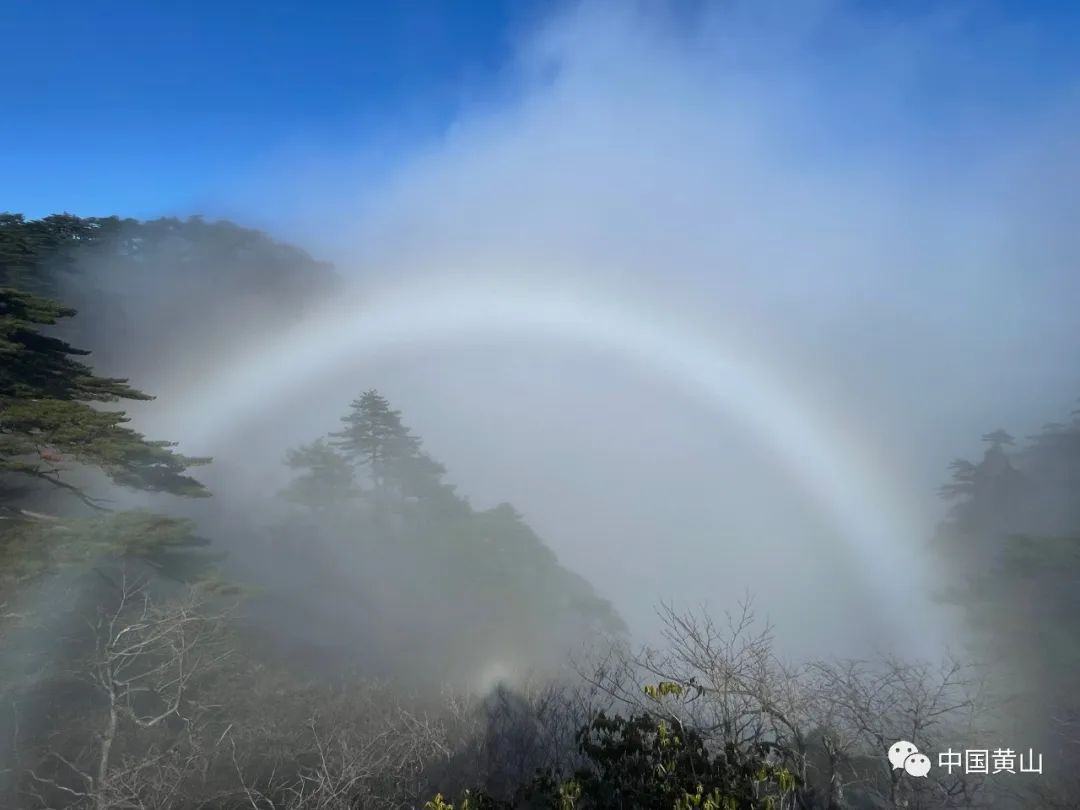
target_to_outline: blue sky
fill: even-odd
[[[86,215],[117,212],[135,216],[190,212],[225,196],[231,183],[244,181],[262,165],[289,150],[382,150],[388,162],[439,136],[464,108],[514,91],[506,70],[516,44],[556,4],[525,0],[302,2],[56,2],[8,2],[0,27],[5,45],[0,59],[6,78],[4,112],[9,121],[0,129],[0,173],[5,193],[0,206],[36,216],[63,209]],[[939,136],[951,117],[1020,115],[1079,74],[1080,58],[1070,52],[1080,33],[1080,4],[1065,2],[983,2],[947,5],[978,10],[955,37],[951,63],[922,81],[901,105],[876,118],[878,128],[912,139]],[[852,115],[872,119],[871,101],[855,92],[849,78],[867,66],[844,26],[830,26],[807,39],[808,59],[828,86],[833,105],[848,105]],[[865,1],[843,4],[864,26],[902,26],[906,17],[948,7],[941,3],[891,4]],[[823,131],[826,150],[839,132]]]
[[[498,89],[487,78],[498,74],[516,32],[530,20],[530,3],[517,0],[470,0],[466,4],[430,0],[303,3],[275,0],[256,2],[16,2],[6,4],[0,24],[4,45],[0,60],[9,79],[19,77],[5,92],[8,123],[0,129],[0,166],[5,190],[3,206],[36,215],[63,208],[86,214],[116,211],[143,216],[182,205],[240,173],[264,154],[297,142],[333,145],[345,139],[376,138],[386,128],[400,138],[423,138],[447,125],[465,86],[480,94]]]

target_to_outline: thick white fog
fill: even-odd
[[[889,601],[903,594],[903,624],[938,621],[922,596],[930,578],[923,549],[941,509],[935,493],[953,457],[979,452],[978,435],[1001,425],[1022,436],[1069,407],[1080,391],[1077,262],[1076,88],[1047,84],[1039,96],[1017,96],[1006,81],[996,93],[973,92],[996,81],[987,54],[1010,48],[1018,62],[1039,45],[1038,31],[1000,24],[974,6],[897,22],[850,3],[685,6],[589,3],[569,5],[520,33],[513,65],[481,87],[463,87],[459,113],[441,136],[395,150],[377,167],[364,143],[336,150],[302,146],[266,159],[261,174],[204,200],[206,213],[245,217],[335,263],[359,299],[358,324],[391,299],[395,321],[366,345],[342,324],[343,352],[325,332],[334,314],[312,312],[286,358],[275,354],[284,336],[252,335],[231,354],[217,349],[136,380],[163,398],[144,424],[198,452],[212,447],[222,466],[204,478],[262,476],[287,446],[331,430],[349,400],[369,386],[384,392],[476,505],[512,501],[567,565],[590,579],[640,633],[648,636],[657,600],[726,609],[753,592],[791,654],[846,651],[876,638],[895,616]],[[772,380],[765,408],[800,415],[800,425],[762,426],[741,390],[705,392],[685,357],[642,358],[642,340],[683,346]],[[528,299],[550,293],[585,308],[647,313],[639,334],[591,340],[583,330],[528,322]],[[443,328],[432,308],[482,300],[490,311],[463,325],[448,313]],[[819,481],[796,439],[807,434],[832,452]],[[835,483],[849,486],[847,518],[822,493]],[[274,381],[243,393],[253,362]],[[335,352],[329,368],[314,358]]]

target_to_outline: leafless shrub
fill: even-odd
[[[213,600],[207,593],[193,588],[176,598],[156,602],[145,577],[132,576],[124,569],[111,583],[114,587],[111,604],[89,622],[93,650],[73,676],[90,689],[86,716],[74,718],[68,730],[53,735],[35,766],[28,769],[24,790],[28,799],[43,807],[56,805],[104,808],[146,808],[171,806],[184,782],[199,771],[208,755],[200,738],[209,714],[218,707],[202,701],[194,685],[230,654],[221,634],[223,615],[211,609]]]
[[[975,807],[982,784],[958,773],[939,775],[923,783],[891,770],[885,755],[891,743],[904,738],[931,752],[948,745],[961,747],[980,732],[984,707],[980,681],[971,670],[952,660],[936,667],[888,658],[873,662],[855,661],[787,663],[776,654],[770,626],[757,624],[750,601],[743,602],[739,610],[718,622],[706,613],[682,613],[667,605],[659,609],[665,644],[664,649],[615,650],[579,673],[629,711],[645,711],[698,731],[719,750],[730,744],[741,750],[766,750],[798,776],[797,803],[801,808],[841,808],[856,800],[868,807]],[[679,685],[678,693],[659,697],[647,694],[645,687],[660,681]]]
[[[419,800],[426,790],[424,775],[433,762],[446,761],[452,754],[451,733],[445,720],[394,693],[389,685],[359,680],[349,685],[353,688],[306,688],[279,695],[278,704],[264,706],[262,722],[251,727],[238,723],[228,730],[231,764],[239,790],[249,806],[287,810],[407,806]],[[293,724],[295,709],[317,710],[301,723]]]
[[[601,709],[651,713],[702,734],[717,749],[762,750],[799,777],[793,806],[806,810],[864,807],[954,808],[975,806],[985,794],[982,785],[958,774],[914,781],[889,768],[885,752],[896,739],[909,739],[925,752],[962,746],[982,730],[980,682],[954,660],[935,666],[889,658],[876,661],[822,661],[793,665],[775,654],[770,627],[757,624],[749,601],[723,620],[662,606],[663,649],[611,647],[598,659],[578,666],[579,681],[539,679],[481,696],[448,691],[435,698],[409,697],[390,684],[359,678],[308,680],[234,652],[221,614],[196,590],[157,604],[143,582],[120,577],[115,603],[91,622],[92,650],[81,672],[94,697],[89,709],[73,719],[65,734],[52,738],[28,776],[25,795],[39,806],[106,808],[248,808],[252,810],[314,810],[418,807],[438,791],[450,794],[478,786],[505,798],[541,770],[568,775],[583,764],[574,737]],[[680,687],[667,694],[648,693],[644,687],[662,682]]]

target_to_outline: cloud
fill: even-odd
[[[635,298],[738,335],[796,390],[848,425],[889,477],[913,519],[928,532],[937,512],[933,494],[950,457],[975,451],[979,434],[1000,424],[1021,433],[1061,414],[1080,390],[1073,304],[1077,299],[1076,172],[1076,95],[1050,64],[1046,76],[1018,65],[1036,62],[1046,32],[967,3],[936,5],[925,13],[865,9],[851,2],[679,5],[591,3],[570,4],[526,35],[498,83],[513,91],[463,108],[448,130],[414,149],[362,188],[370,163],[348,149],[322,158],[317,192],[287,212],[336,251],[338,263],[364,290],[409,285],[558,284],[585,278],[616,298]],[[650,376],[590,349],[531,342],[439,344],[380,365],[371,383],[387,390],[468,492],[481,502],[512,499],[561,555],[643,625],[655,598],[706,599],[725,608],[746,588],[757,592],[779,625],[808,646],[835,640],[868,605],[828,521],[753,437]]]

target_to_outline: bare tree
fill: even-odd
[[[357,678],[336,688],[287,686],[276,694],[274,704],[265,706],[261,723],[235,722],[227,731],[230,762],[240,797],[248,807],[284,810],[322,810],[330,808],[399,807],[415,806],[428,791],[427,774],[435,764],[449,760],[454,751],[453,733],[444,716],[425,709],[419,700],[407,700],[388,684]],[[309,712],[306,720],[295,722],[299,711]],[[247,717],[247,712],[233,713],[234,718]]]
[[[897,740],[909,740],[922,752],[940,752],[948,748],[964,749],[965,744],[987,738],[983,680],[969,667],[951,657],[937,664],[907,662],[891,655],[879,661],[850,660],[837,662],[816,662],[811,665],[822,704],[828,707],[832,727],[843,733],[847,762],[859,766],[849,768],[865,791],[882,793],[893,806],[945,808],[978,806],[985,781],[957,770],[952,774],[935,767],[926,781],[905,778],[903,769],[893,769],[883,755]]]
[[[875,807],[974,807],[981,784],[958,773],[927,780],[902,779],[902,772],[891,771],[885,753],[897,739],[909,739],[928,752],[945,743],[962,744],[980,729],[981,683],[972,671],[951,660],[937,667],[888,658],[875,662],[850,661],[789,664],[776,655],[770,626],[758,624],[748,599],[719,623],[705,612],[680,612],[665,604],[659,610],[665,643],[664,649],[615,650],[578,672],[617,703],[636,711],[645,711],[699,732],[719,750],[731,745],[740,750],[763,750],[794,773],[799,783],[794,793],[795,807],[833,810],[850,805],[855,796]],[[649,685],[672,683],[679,688],[658,691]]]
[[[76,676],[90,687],[92,699],[88,718],[72,718],[72,731],[55,737],[37,766],[29,770],[28,794],[43,807],[64,799],[63,805],[105,808],[146,808],[171,806],[183,782],[199,769],[207,756],[201,736],[208,712],[217,707],[201,702],[193,685],[231,654],[222,637],[223,614],[211,611],[212,599],[208,593],[192,587],[175,599],[154,600],[148,578],[130,575],[125,567],[114,580],[103,574],[112,587],[112,603],[89,622],[92,638],[92,652]]]
[[[114,598],[89,624],[90,648],[81,672],[92,700],[74,703],[68,730],[52,739],[28,776],[27,795],[39,805],[89,808],[246,807],[255,810],[314,810],[418,807],[438,791],[482,787],[507,799],[539,770],[567,776],[583,764],[575,736],[602,710],[645,712],[702,735],[717,752],[746,751],[748,764],[763,753],[770,764],[760,790],[777,798],[777,810],[841,810],[848,807],[960,808],[973,806],[985,794],[980,784],[958,774],[915,780],[889,768],[886,751],[896,739],[909,739],[927,752],[965,743],[981,729],[979,681],[954,660],[935,666],[897,660],[787,663],[775,653],[770,627],[757,623],[749,600],[718,622],[705,613],[682,613],[667,605],[660,608],[666,642],[661,650],[614,645],[589,664],[578,664],[579,681],[536,680],[481,696],[447,692],[436,698],[404,695],[394,685],[356,677],[311,680],[238,654],[239,666],[226,664],[237,648],[229,642],[223,613],[205,593],[193,589],[169,600],[156,600],[145,581],[122,574],[111,585]],[[796,777],[796,789],[773,790],[772,780],[785,769]]]

